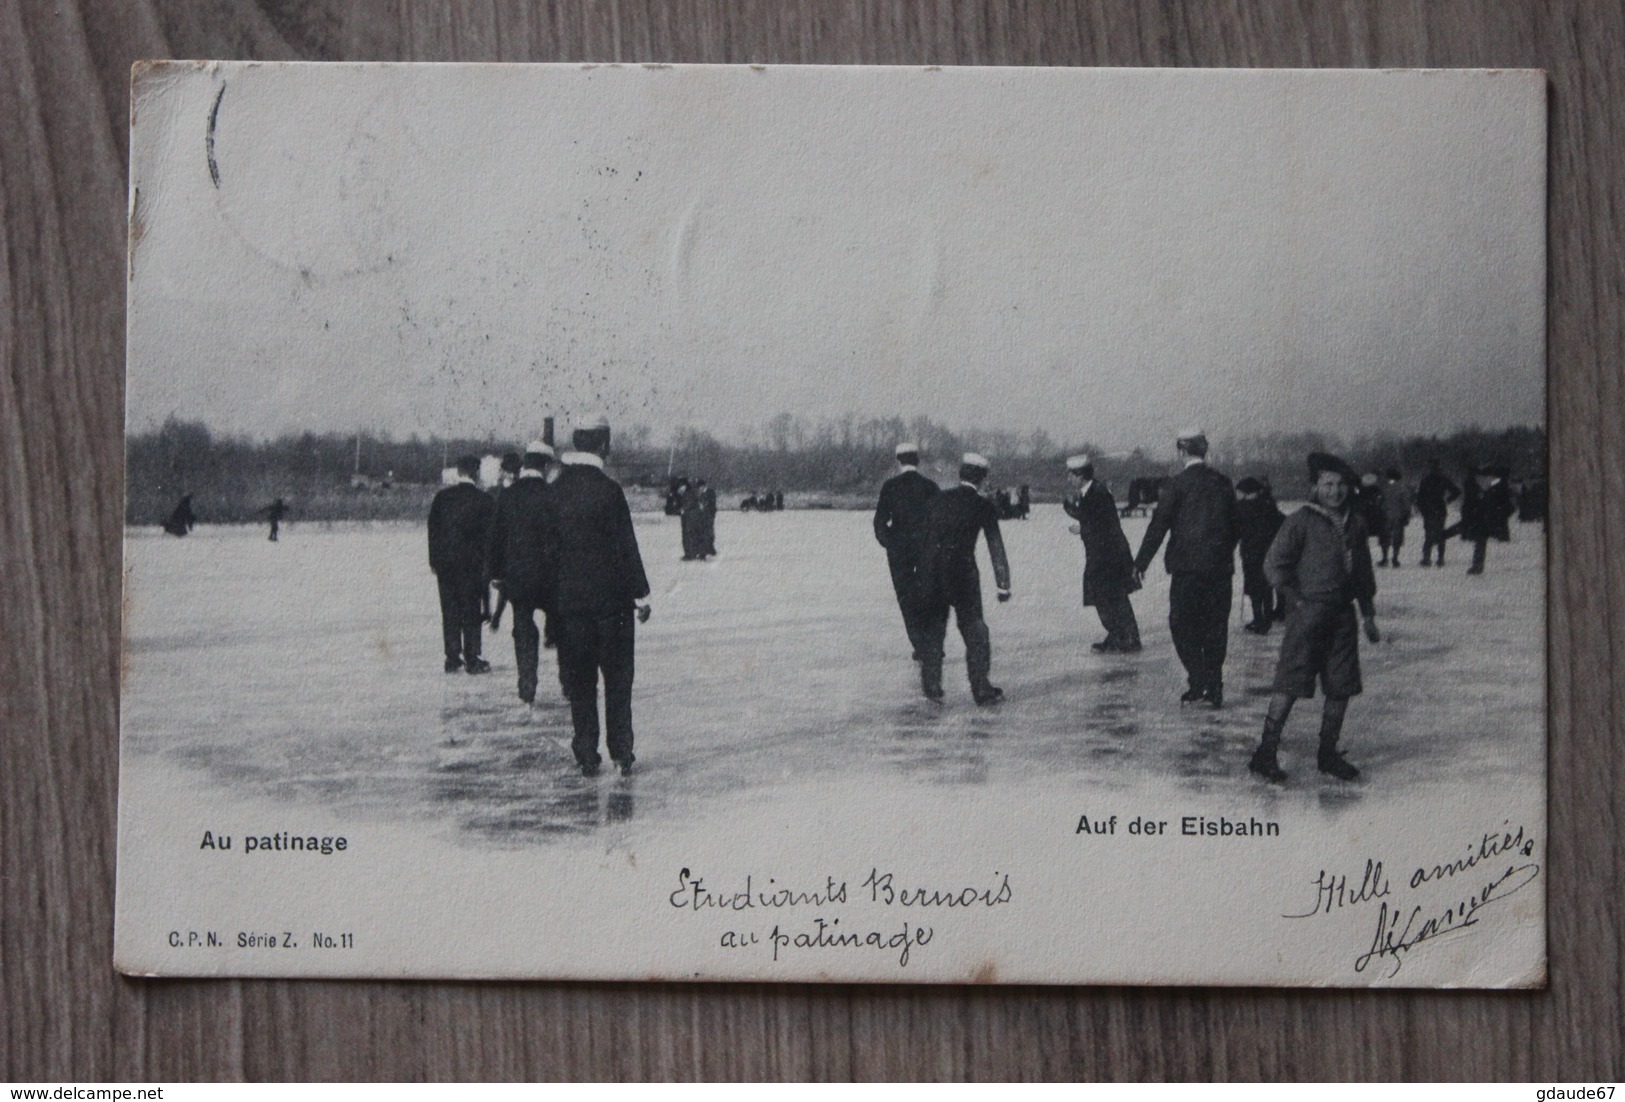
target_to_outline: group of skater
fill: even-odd
[[[702,561],[717,556],[716,536],[717,494],[705,478],[698,478],[691,482],[686,478],[677,478],[672,480],[668,493],[665,513],[680,518],[683,561]]]
[[[650,592],[625,493],[603,469],[612,438],[607,420],[596,417],[572,433],[573,450],[558,455],[547,440],[532,441],[492,493],[479,488],[479,458],[470,455],[457,460],[457,482],[436,493],[428,518],[429,561],[439,588],[446,673],[486,674],[492,667],[481,655],[482,625],[499,626],[504,606],[511,608],[519,699],[532,704],[538,693],[540,654],[545,645],[556,649],[559,685],[571,708],[573,757],[584,776],[596,776],[601,770],[600,733],[609,756],[622,775],[630,774],[635,759],[632,708],[636,625],[651,618]],[[603,726],[598,709],[598,682],[603,678]]]
[[[1164,564],[1170,577],[1169,624],[1174,647],[1188,678],[1180,704],[1220,709],[1237,550],[1253,615],[1246,629],[1260,635],[1282,620],[1285,628],[1260,741],[1247,764],[1253,773],[1277,785],[1288,777],[1278,761],[1282,734],[1296,701],[1324,693],[1316,763],[1319,771],[1344,782],[1360,775],[1338,747],[1349,700],[1361,692],[1358,635],[1377,643],[1375,565],[1397,567],[1413,509],[1424,522],[1423,565],[1443,565],[1445,541],[1457,535],[1474,545],[1469,574],[1483,574],[1488,541],[1509,538],[1507,522],[1514,510],[1505,467],[1474,468],[1462,488],[1444,476],[1436,459],[1412,496],[1397,469],[1362,479],[1345,460],[1323,451],[1308,454],[1309,500],[1289,517],[1281,512],[1266,480],[1248,477],[1236,484],[1209,465],[1207,435],[1194,427],[1178,434],[1175,444],[1183,469],[1159,486],[1154,509],[1137,553],[1131,551],[1116,503],[1086,454],[1066,459],[1070,490],[1062,502],[1084,549],[1083,604],[1095,609],[1106,635],[1091,646],[1096,653],[1132,655],[1144,649],[1131,599],[1166,540]],[[963,638],[971,695],[978,705],[998,704],[1005,694],[990,682],[991,650],[976,559],[977,538],[985,540],[1000,603],[1011,598],[1010,566],[998,525],[999,509],[981,493],[991,464],[976,452],[962,456],[956,486],[945,491],[920,471],[919,445],[906,441],[895,448],[900,470],[883,484],[873,520],[875,536],[885,550],[899,608],[926,698],[942,701],[943,645],[950,611]],[[1449,505],[1461,499],[1459,523],[1447,526]],[[1373,564],[1371,539],[1379,539],[1383,559]]]
[[[1423,564],[1442,563],[1444,543],[1456,535],[1474,544],[1472,574],[1484,571],[1486,542],[1506,538],[1512,501],[1504,468],[1479,468],[1458,488],[1434,462],[1413,495],[1395,470],[1375,486],[1334,454],[1308,454],[1309,500],[1289,516],[1282,513],[1266,480],[1245,477],[1237,486],[1209,464],[1206,434],[1191,428],[1175,438],[1182,471],[1163,481],[1138,551],[1131,550],[1116,502],[1086,454],[1065,460],[1070,487],[1062,504],[1083,547],[1082,604],[1094,608],[1105,633],[1091,648],[1099,654],[1135,655],[1144,649],[1132,600],[1160,551],[1170,579],[1168,626],[1187,677],[1180,704],[1220,709],[1237,551],[1252,615],[1247,629],[1263,635],[1279,620],[1286,624],[1262,732],[1247,767],[1268,782],[1286,781],[1278,749],[1296,701],[1324,694],[1316,762],[1319,771],[1344,782],[1360,775],[1339,747],[1348,703],[1362,691],[1358,637],[1380,641],[1374,606],[1377,565],[1397,566],[1412,512],[1424,522]],[[600,417],[573,431],[573,450],[558,455],[545,439],[506,459],[498,487],[481,490],[477,456],[458,460],[456,482],[435,495],[428,518],[429,563],[438,580],[446,673],[484,674],[492,668],[481,654],[481,628],[496,630],[510,607],[520,699],[537,699],[541,650],[556,648],[560,688],[571,706],[574,761],[588,777],[601,771],[600,740],[623,776],[633,765],[632,691],[636,625],[650,619],[649,587],[625,494],[603,469],[610,445],[610,425]],[[961,456],[957,484],[945,490],[920,471],[920,447],[906,441],[895,448],[899,470],[882,485],[873,517],[925,698],[944,701],[944,647],[950,614],[963,641],[971,696],[979,707],[999,704],[1005,692],[991,681],[992,651],[977,560],[978,542],[986,545],[999,603],[1012,599],[1010,564],[999,526],[1000,505],[984,488],[992,464],[976,452]],[[700,479],[679,488],[685,559],[714,556],[715,493]],[[1459,499],[1462,517],[1449,526],[1448,508]],[[1373,563],[1371,539],[1380,538],[1382,562]],[[605,687],[602,725],[597,702],[599,678]]]

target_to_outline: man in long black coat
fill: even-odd
[[[429,563],[438,580],[445,656],[445,672],[452,673],[464,668],[470,675],[488,672],[491,666],[480,657],[482,610],[488,587],[488,556],[491,524],[495,508],[491,498],[474,483],[480,467],[477,456],[464,456],[457,461],[458,482],[438,492],[432,502],[428,520]]]
[[[1506,468],[1484,467],[1474,472],[1467,482],[1459,527],[1461,538],[1473,545],[1473,558],[1467,574],[1480,575],[1484,573],[1487,545],[1490,538],[1506,543],[1510,538],[1509,519],[1516,509],[1508,483],[1509,472]]]
[[[534,619],[538,609],[545,613],[551,602],[551,574],[546,558],[545,531],[545,501],[551,491],[545,475],[553,456],[552,448],[540,440],[528,445],[515,481],[505,488],[497,500],[491,540],[490,569],[493,584],[512,607],[512,632],[518,677],[518,695],[527,705],[535,700],[542,635]]]
[[[873,521],[875,537],[886,552],[895,594],[915,661],[921,661],[924,651],[924,601],[920,573],[927,533],[927,522],[930,503],[940,490],[935,481],[918,472],[919,450],[917,443],[907,442],[898,445],[895,454],[901,470],[883,483]]]
[[[1264,565],[1269,548],[1286,518],[1265,486],[1258,478],[1247,477],[1241,480],[1236,487],[1239,496],[1235,511],[1243,579],[1243,592],[1252,605],[1253,619],[1245,625],[1245,630],[1257,634],[1267,634],[1277,616],[1275,591],[1265,574]]]
[[[701,558],[717,556],[716,539],[716,517],[718,510],[716,491],[703,478],[698,480],[696,491],[700,510],[700,517],[698,525],[698,550]]]
[[[1103,484],[1095,480],[1093,466],[1088,456],[1071,456],[1065,463],[1075,491],[1062,501],[1065,512],[1076,520],[1071,530],[1081,537],[1085,554],[1083,578],[1083,605],[1094,607],[1107,634],[1103,640],[1090,646],[1097,653],[1134,653],[1141,650],[1139,629],[1129,596],[1141,587],[1135,576],[1133,559],[1113,496]]]
[[[576,451],[564,454],[562,472],[551,486],[544,505],[546,558],[552,572],[552,607],[562,683],[570,702],[574,732],[572,751],[585,776],[595,775],[600,769],[597,681],[603,675],[605,740],[610,757],[626,775],[633,764],[632,690],[634,677],[635,623],[648,621],[650,591],[624,491],[603,469],[610,442],[609,424],[601,420],[572,434]]]
[[[1187,672],[1188,686],[1181,703],[1203,702],[1218,708],[1223,702],[1222,669],[1228,645],[1228,619],[1232,601],[1235,549],[1237,541],[1234,489],[1229,479],[1207,465],[1208,442],[1202,431],[1194,429],[1181,433],[1175,442],[1186,466],[1161,488],[1158,501],[1135,561],[1136,574],[1143,577],[1166,535],[1169,541],[1164,563],[1171,578],[1169,624],[1176,651]]]
[[[959,486],[935,495],[930,502],[924,558],[924,601],[921,664],[922,691],[929,699],[942,699],[943,646],[948,616],[951,609],[965,644],[967,672],[974,700],[979,705],[997,704],[1003,697],[1003,690],[990,683],[991,643],[982,608],[980,577],[975,555],[978,536],[985,536],[1001,603],[1010,600],[1010,571],[999,528],[996,506],[979,492],[990,468],[986,458],[968,452],[961,461]]]
[[[1446,542],[1445,530],[1449,504],[1461,496],[1461,491],[1441,470],[1440,460],[1435,458],[1429,461],[1429,471],[1420,482],[1414,500],[1416,510],[1422,519],[1424,532],[1421,565],[1426,566],[1433,565],[1433,554],[1437,550],[1437,565],[1443,568]]]

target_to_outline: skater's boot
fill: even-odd
[[[935,701],[943,700],[945,694],[942,684],[942,660],[940,655],[934,658],[928,653],[921,658],[920,668],[922,692],[926,698]]]
[[[1359,770],[1345,760],[1337,748],[1343,718],[1341,713],[1324,715],[1319,738],[1319,748],[1317,758],[1317,766],[1320,771],[1342,781],[1351,781],[1359,777]]]
[[[1249,770],[1272,783],[1281,784],[1287,779],[1287,775],[1281,768],[1278,762],[1277,753],[1283,725],[1282,721],[1267,716],[1260,744],[1254,752],[1248,764]]]

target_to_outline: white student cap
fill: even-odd
[[[988,460],[980,454],[972,452],[966,452],[962,459],[962,465],[976,467],[985,470],[990,470],[990,464]]]
[[[1204,431],[1200,427],[1190,426],[1180,431],[1176,436],[1176,442],[1184,442],[1199,439],[1206,439]]]
[[[537,454],[545,456],[551,459],[557,457],[553,447],[543,441],[538,439],[532,441],[526,445],[525,454]]]
[[[600,412],[594,412],[583,417],[581,423],[576,427],[584,429],[606,429],[610,427],[607,416]]]
[[[1091,460],[1088,455],[1078,454],[1067,458],[1065,462],[1066,466],[1069,471],[1077,471],[1091,466]]]
[[[895,449],[895,455],[900,456],[908,454],[919,454],[920,449],[917,443],[911,442],[904,442],[898,444]]]

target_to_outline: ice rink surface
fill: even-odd
[[[569,754],[570,724],[547,651],[537,705],[517,700],[509,625],[485,638],[492,675],[443,674],[437,597],[422,524],[285,525],[280,543],[267,542],[264,527],[202,527],[182,540],[145,528],[126,532],[126,649],[121,703],[124,764],[246,800],[318,806],[338,816],[412,823],[465,845],[532,846],[603,829],[658,831],[821,789],[938,789],[962,801],[1019,799],[1024,790],[1127,794],[1156,789],[1225,796],[1229,807],[1316,808],[1330,817],[1373,798],[1424,801],[1433,785],[1539,790],[1545,773],[1545,539],[1538,525],[1515,526],[1511,544],[1491,544],[1485,576],[1465,575],[1469,549],[1452,540],[1447,568],[1419,568],[1420,524],[1411,525],[1402,569],[1378,569],[1380,646],[1361,645],[1366,693],[1352,703],[1342,745],[1364,776],[1351,786],[1323,779],[1312,766],[1319,701],[1300,703],[1283,745],[1286,788],[1265,787],[1244,768],[1259,732],[1280,637],[1245,634],[1238,572],[1223,710],[1180,708],[1184,680],[1167,631],[1168,580],[1159,561],[1134,601],[1146,648],[1139,656],[1096,656],[1087,646],[1103,634],[1093,610],[1081,607],[1082,549],[1058,506],[1035,506],[1031,520],[1005,523],[1015,600],[997,605],[983,549],[984,592],[1002,706],[975,708],[964,679],[962,643],[950,625],[944,704],[924,701],[869,513],[825,511],[719,515],[717,560],[681,563],[677,520],[639,514],[636,527],[652,588],[653,619],[639,630],[634,708],[638,762],[633,778],[581,778]],[[1146,520],[1124,522],[1136,549]]]

